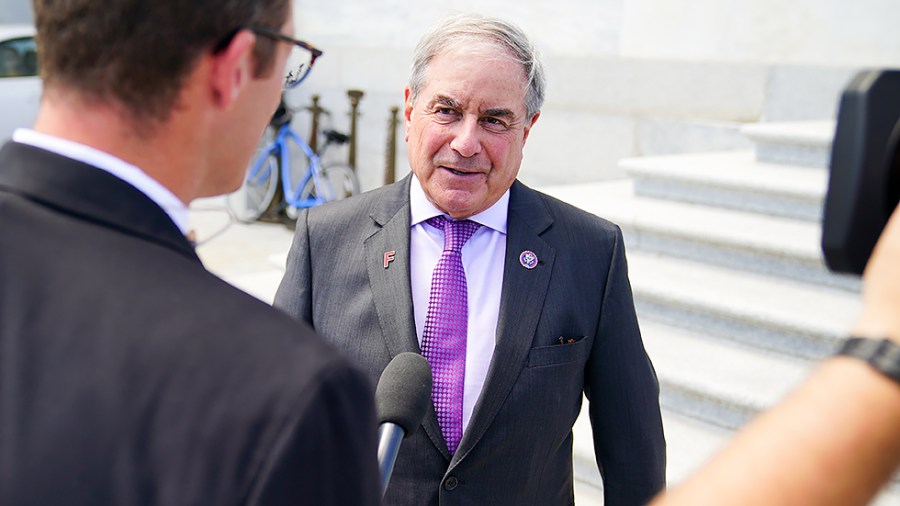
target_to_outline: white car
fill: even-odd
[[[15,128],[32,126],[37,114],[42,88],[42,83],[38,73],[37,56],[35,38],[35,29],[29,25],[14,25],[0,24],[0,145],[10,138]]]

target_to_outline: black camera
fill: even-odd
[[[822,246],[827,266],[834,272],[861,274],[882,231],[900,198],[900,98],[900,70],[874,70],[859,73],[846,87],[841,98],[835,136],[832,146],[830,174],[824,209]]]

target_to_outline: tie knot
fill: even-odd
[[[481,226],[481,224],[468,220],[456,220],[448,219],[443,216],[437,216],[427,220],[427,223],[435,228],[442,229],[444,233],[444,250],[457,252],[461,251],[462,247]]]

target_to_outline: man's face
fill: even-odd
[[[488,47],[476,52],[465,53],[461,50],[450,50],[440,54],[432,60],[427,70],[424,83],[414,104],[409,88],[405,90],[405,123],[410,165],[430,202],[453,218],[462,219],[482,212],[497,202],[516,178],[522,158],[522,151],[531,127],[538,117],[526,118],[525,102],[526,86],[524,70],[521,65],[508,59],[499,49]]]
[[[275,52],[270,73],[257,77],[250,77],[250,81],[234,114],[234,119],[229,120],[228,133],[223,136],[217,156],[223,159],[215,166],[220,168],[227,167],[229,170],[219,170],[220,177],[226,178],[212,194],[234,191],[239,188],[242,183],[246,170],[256,146],[277,107],[283,89],[285,64],[291,48],[289,44],[278,42],[274,44]],[[288,19],[281,29],[282,33],[294,35],[292,17],[289,13]]]

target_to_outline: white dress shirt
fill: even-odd
[[[463,431],[467,427],[476,403],[482,391],[494,351],[499,314],[506,246],[509,190],[496,203],[483,212],[468,218],[482,225],[462,248],[462,261],[466,273],[468,300],[468,324],[465,377],[463,404]],[[420,347],[427,313],[433,271],[443,251],[443,232],[426,224],[425,220],[444,214],[428,201],[414,174],[410,186],[411,229],[410,234],[411,283],[416,329]]]
[[[14,142],[30,145],[99,168],[128,183],[143,193],[165,211],[172,220],[185,235],[188,230],[189,221],[188,208],[172,192],[137,167],[107,153],[83,144],[49,135],[29,129],[19,128],[14,133],[12,138]]]

